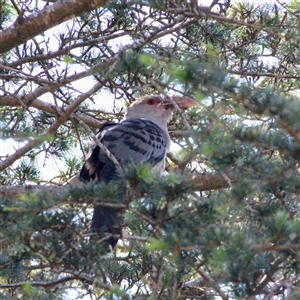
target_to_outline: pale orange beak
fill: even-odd
[[[180,108],[184,109],[194,106],[198,105],[197,104],[197,102],[192,98],[191,98],[184,96],[174,96],[172,97]]]

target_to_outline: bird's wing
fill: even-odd
[[[97,136],[100,142],[105,145],[108,149],[122,165],[130,162],[135,163],[148,163],[152,166],[154,166],[165,160],[166,153],[166,149],[168,141],[168,137],[162,129],[152,121],[141,119],[130,119],[123,121],[119,124],[104,126]],[[92,179],[102,181],[100,180],[109,181],[116,176],[116,167],[112,161],[107,156],[96,144],[93,144],[82,169],[80,176],[82,180],[87,181]]]

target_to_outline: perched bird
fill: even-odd
[[[119,123],[108,123],[103,126],[97,136],[100,142],[107,147],[110,153],[114,156],[121,166],[129,163],[134,164],[146,163],[154,168],[152,169],[161,173],[165,170],[165,158],[170,149],[170,138],[167,126],[172,117],[173,105],[168,99],[158,95],[153,95],[149,96],[145,96],[137,100],[129,106],[126,114],[124,120]],[[80,173],[80,179],[85,182],[93,180],[97,182],[109,182],[117,177],[117,166],[97,144],[93,143]],[[92,220],[91,228],[93,232],[103,232],[111,234],[107,241],[114,248],[119,240],[113,236],[121,234],[121,227],[118,218],[118,212],[113,208],[95,205]],[[195,100],[185,97],[172,97],[180,108],[187,108],[196,104]]]

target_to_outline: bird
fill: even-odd
[[[152,168],[153,172],[160,174],[164,173],[166,156],[170,149],[171,142],[167,125],[172,118],[174,106],[170,98],[160,95],[146,95],[133,102],[128,108],[123,120],[118,123],[108,122],[103,125],[96,136],[99,141],[104,145],[117,161],[122,168],[127,164],[147,164]],[[114,161],[94,141],[87,155],[79,177],[81,181],[85,182],[108,183],[117,178],[118,174],[118,167]],[[94,207],[91,225],[91,231],[95,233],[104,233],[108,234],[107,240],[113,250],[117,244],[118,238],[121,234],[120,216],[118,212],[115,208],[102,206],[95,204]],[[183,109],[196,105],[196,101],[192,98],[186,97],[172,96],[173,99],[179,107]]]

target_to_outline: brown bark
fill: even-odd
[[[47,193],[59,194],[65,189],[70,187],[70,184],[73,185],[83,184],[79,181],[77,175],[71,179],[68,184],[62,186],[36,185],[0,186],[0,196],[6,198],[14,198],[23,193],[42,192],[47,191]],[[197,191],[204,191],[222,189],[230,187],[230,182],[228,182],[229,178],[233,178],[233,175],[227,175],[216,173],[203,173],[195,175],[190,175],[189,179],[190,183],[195,185]]]
[[[0,53],[4,53],[36,36],[53,27],[66,21],[89,12],[97,8],[104,6],[108,1],[106,0],[90,0],[88,1],[74,0],[72,1],[60,1],[48,6],[41,10],[27,17],[23,17],[21,13],[13,24],[0,32]]]
[[[191,174],[189,179],[191,183],[195,185],[198,189],[200,191],[217,190],[231,187],[231,182],[235,181],[235,177],[233,173],[231,174],[217,173],[201,173],[196,175]]]
[[[51,104],[52,103],[47,103],[38,99],[33,100],[32,101],[30,96],[34,93],[29,93],[31,94],[26,95],[20,99],[19,100],[18,96],[12,95],[4,96],[0,96],[0,106],[20,107],[24,105],[28,107],[32,107],[38,110],[40,110],[46,112],[55,116],[64,110],[60,107],[56,107]],[[76,115],[81,119],[88,125],[93,128],[99,128],[102,122],[98,120],[87,115],[77,112],[76,111]]]

